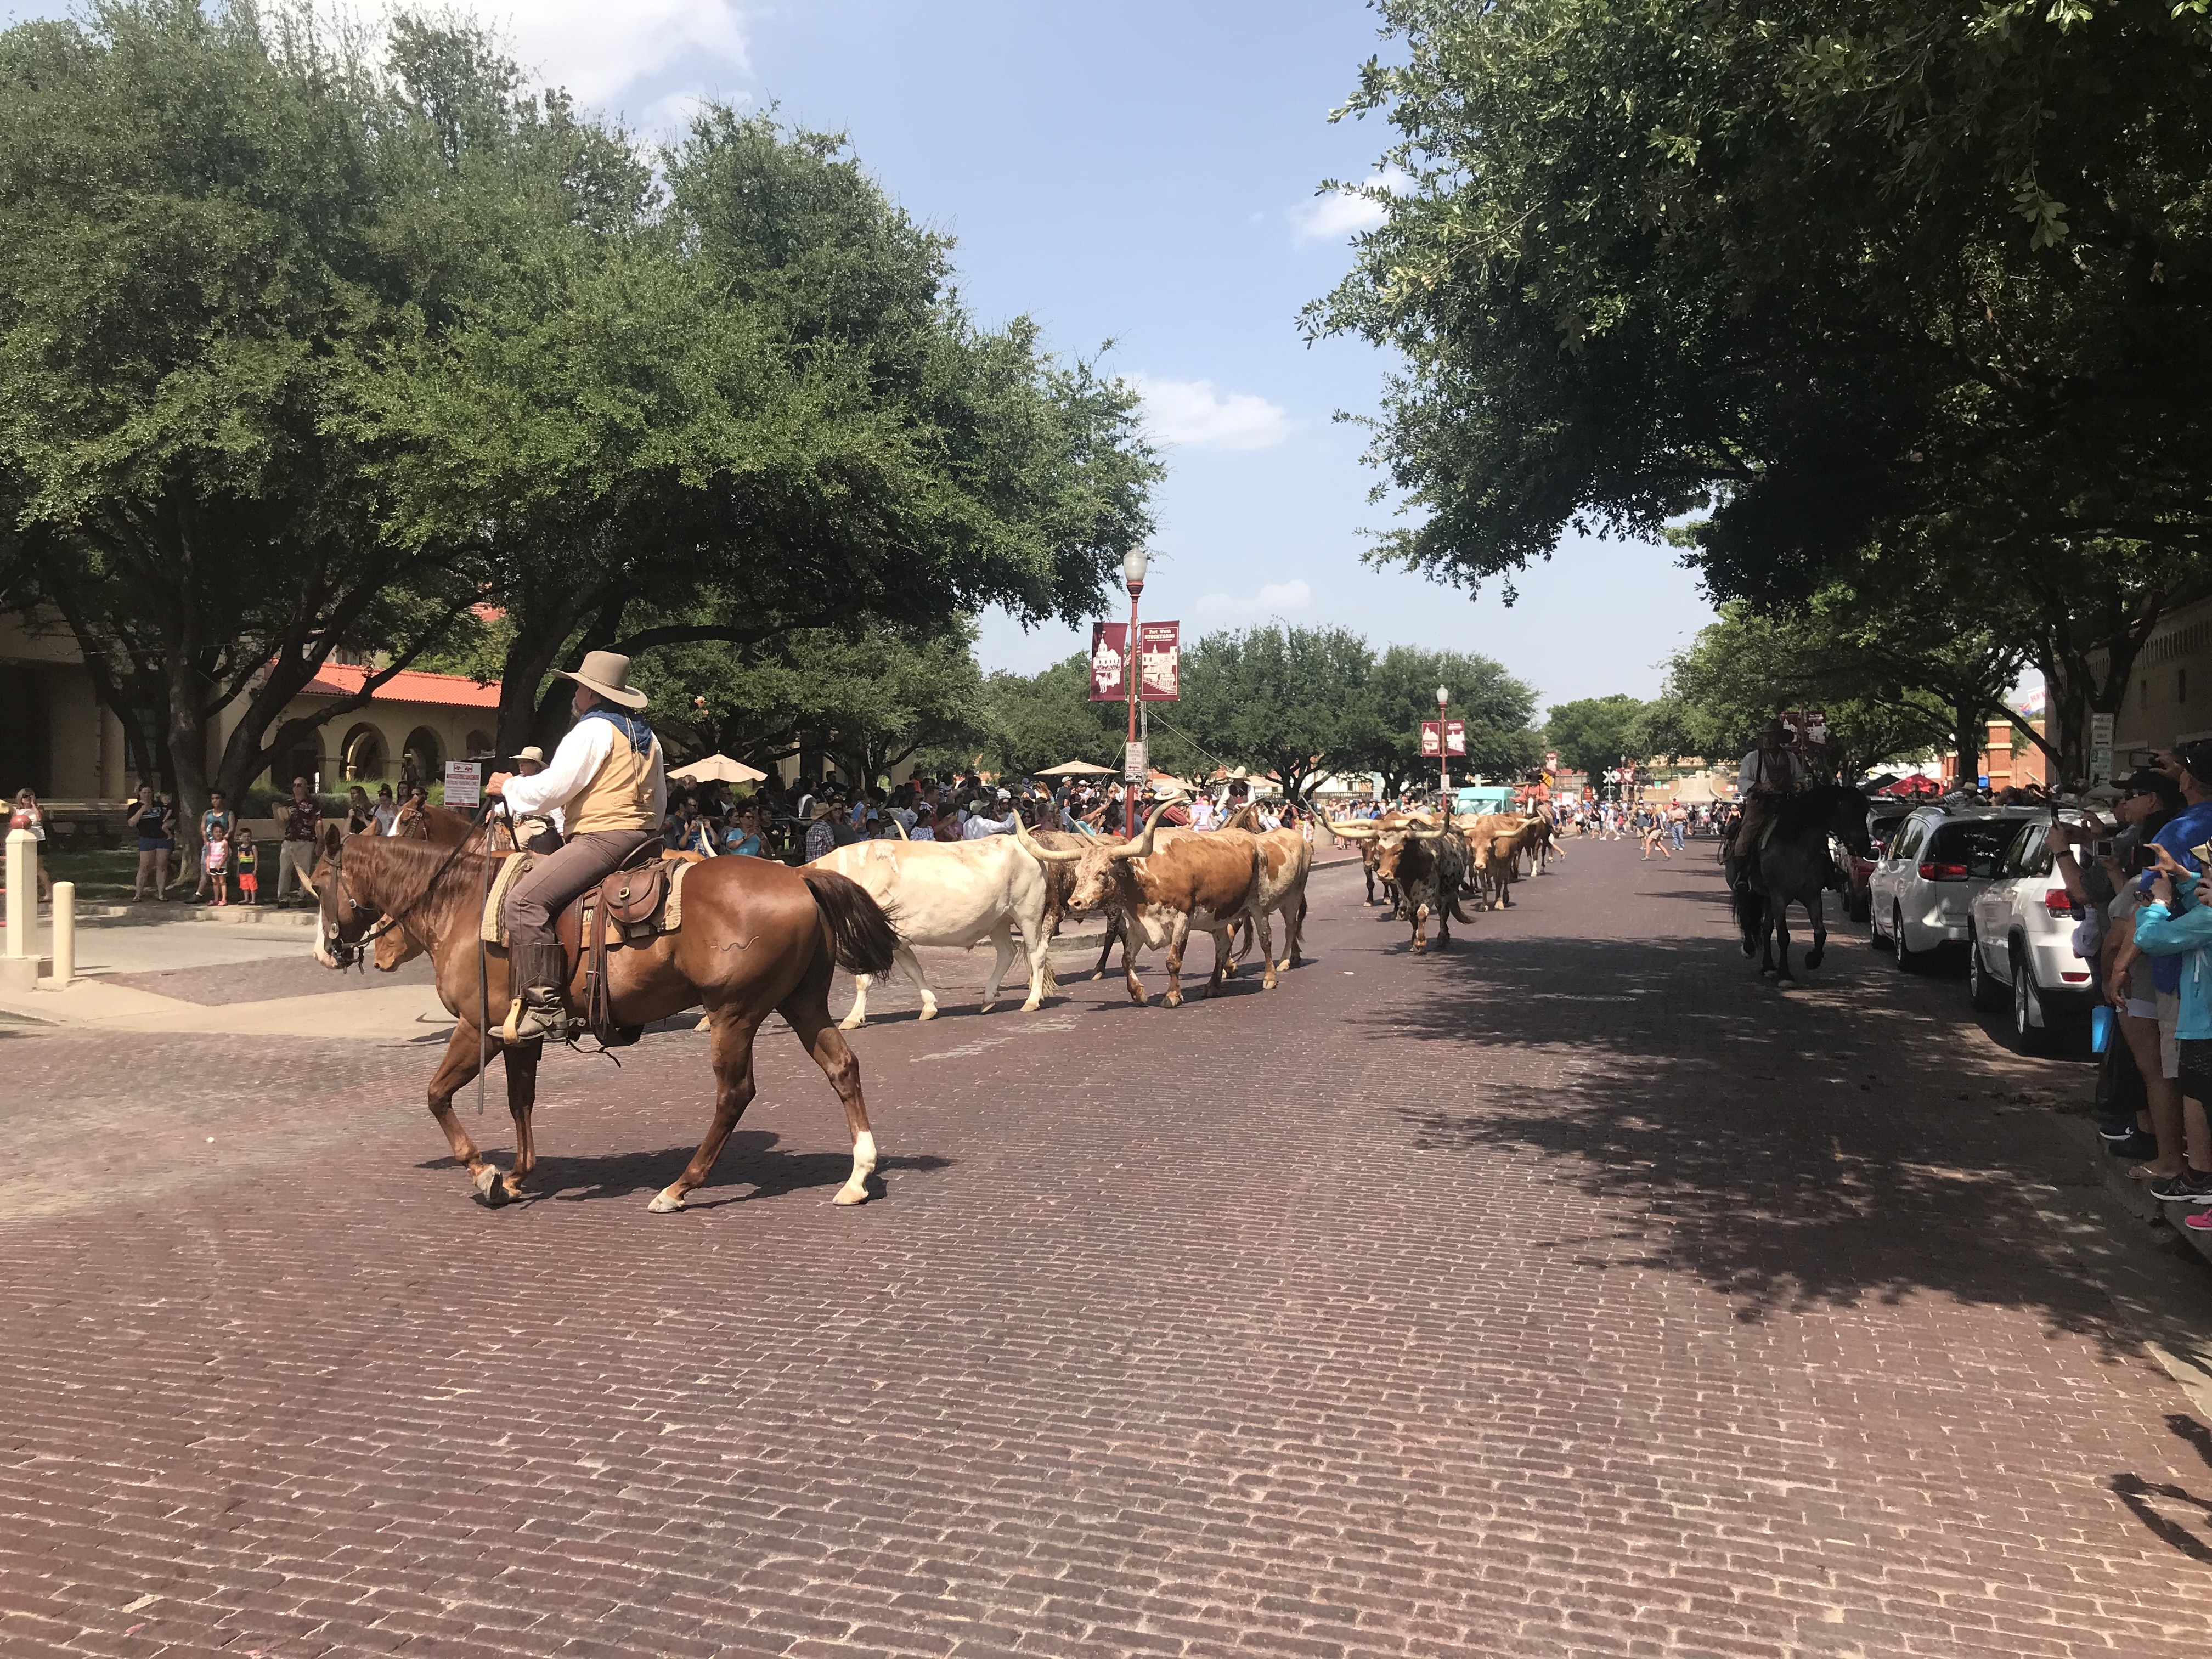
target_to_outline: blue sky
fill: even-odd
[[[1356,0],[1127,0],[1085,5],[1025,0],[822,0],[754,5],[714,0],[495,0],[477,8],[526,64],[643,131],[673,130],[700,95],[779,107],[789,121],[848,133],[861,160],[912,214],[957,237],[960,287],[983,320],[1034,315],[1057,351],[1089,354],[1113,339],[1109,367],[1142,380],[1170,475],[1160,492],[1146,615],[1182,619],[1187,635],[1274,619],[1348,625],[1370,639],[1477,651],[1500,659],[1551,702],[1617,691],[1656,694],[1662,661],[1711,617],[1697,582],[1658,547],[1571,542],[1521,579],[1515,606],[1360,563],[1361,529],[1389,521],[1389,508],[1369,504],[1360,432],[1331,416],[1372,412],[1388,362],[1363,343],[1303,342],[1295,317],[1348,269],[1354,204],[1314,197],[1322,179],[1367,174],[1387,137],[1376,122],[1327,123],[1377,43],[1372,14]],[[1031,631],[988,617],[980,647],[987,666],[1034,671],[1077,647],[1068,630]],[[68,9],[0,0],[0,15],[13,20]]]

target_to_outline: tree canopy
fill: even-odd
[[[1345,284],[1307,313],[1310,331],[1357,332],[1404,354],[1371,453],[1413,518],[1374,553],[1454,581],[1511,574],[1573,528],[1651,538],[1694,516],[1687,548],[1717,594],[1802,613],[1838,580],[1870,604],[1941,596],[1944,623],[2029,642],[2060,701],[2111,708],[2143,636],[2164,607],[2206,590],[2212,501],[2212,415],[2201,394],[2212,355],[2205,312],[2212,244],[2205,181],[2212,176],[2212,21],[2204,7],[1978,0],[1946,9],[1908,0],[1378,0],[1403,61],[1368,64],[1347,112],[1383,112],[1397,130],[1385,159],[1407,175]]]

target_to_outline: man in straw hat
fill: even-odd
[[[562,812],[560,806],[555,805],[542,812],[517,817],[513,825],[519,849],[548,856],[562,846]],[[544,771],[546,760],[541,747],[529,744],[519,751],[516,757],[516,775],[527,780]]]
[[[564,993],[569,969],[553,924],[562,908],[617,868],[657,834],[666,808],[666,786],[661,747],[649,726],[637,714],[649,699],[628,684],[629,659],[614,653],[593,650],[575,672],[559,674],[576,684],[572,706],[577,719],[543,769],[530,775],[497,773],[486,784],[518,817],[561,810],[566,841],[515,884],[505,902],[514,1000],[501,1035],[510,1042],[567,1036]]]

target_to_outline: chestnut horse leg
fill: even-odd
[[[864,1204],[870,1195],[866,1183],[878,1165],[878,1155],[864,1101],[857,1060],[830,1017],[827,999],[829,976],[827,958],[818,986],[811,980],[787,1000],[779,1010],[830,1080],[845,1109],[854,1158],[848,1181],[833,1199],[838,1206]]]
[[[752,1051],[761,1016],[738,1006],[709,1012],[711,1022],[710,1054],[717,1084],[715,1114],[705,1136],[679,1177],[653,1197],[647,1208],[655,1213],[684,1210],[687,1194],[707,1181],[732,1132],[756,1094]],[[826,999],[822,1012],[827,1019]]]
[[[456,1026],[441,1063],[431,1081],[428,1092],[428,1109],[448,1139],[453,1156],[464,1165],[479,1195],[495,1207],[507,1202],[509,1195],[496,1166],[487,1163],[459,1122],[452,1103],[459,1091],[477,1075],[480,1039],[474,1025],[464,1018]]]
[[[536,1164],[532,1118],[538,1070],[543,1050],[543,1042],[504,1046],[495,1040],[494,1048],[504,1056],[509,1110],[514,1124],[516,1140],[516,1159],[514,1169],[504,1180],[508,1193],[520,1194]]]

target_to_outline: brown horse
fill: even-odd
[[[836,1089],[845,1110],[854,1149],[851,1175],[834,1201],[860,1204],[878,1156],[862,1097],[858,1066],[828,1011],[834,967],[876,975],[888,972],[898,939],[885,913],[857,884],[828,871],[794,871],[769,860],[732,858],[709,860],[686,876],[680,930],[609,952],[609,987],[616,1024],[638,1027],[702,1005],[707,1009],[717,1090],[714,1121],[685,1170],[649,1204],[655,1212],[684,1209],[687,1194],[703,1182],[755,1091],[753,1048],[757,1028],[771,1012],[781,1012]],[[531,1119],[542,1042],[507,1046],[488,1027],[509,1005],[507,951],[479,944],[483,897],[495,859],[464,848],[365,834],[345,837],[341,855],[321,887],[320,958],[335,968],[350,961],[373,925],[392,920],[428,945],[441,999],[459,1022],[428,1089],[428,1107],[483,1200],[496,1207],[522,1191],[536,1164]],[[502,1053],[518,1144],[514,1168],[502,1177],[463,1130],[452,1102],[491,1052]],[[573,969],[569,999],[580,1007],[581,963]]]

